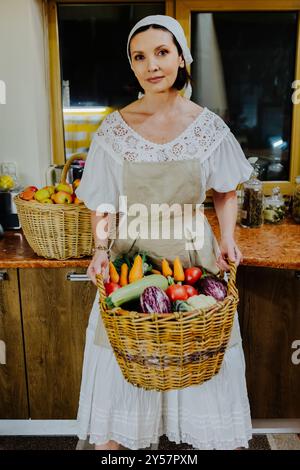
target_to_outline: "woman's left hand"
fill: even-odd
[[[227,261],[230,260],[235,262],[237,267],[243,260],[243,256],[237,245],[232,237],[227,237],[221,239],[219,246],[220,250],[220,255],[217,260],[217,264],[221,270],[225,271],[229,271],[230,267]]]

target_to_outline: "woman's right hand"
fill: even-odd
[[[96,251],[89,266],[87,270],[87,274],[88,276],[97,287],[96,278],[96,274],[102,273],[101,274],[103,275],[103,279],[105,283],[109,281],[109,260],[106,252],[99,250],[101,251]]]

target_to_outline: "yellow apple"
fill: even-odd
[[[42,200],[41,203],[46,204],[54,204],[53,200],[50,198],[46,198]]]
[[[51,199],[57,204],[71,204],[72,202],[72,195],[64,191],[59,191],[52,195]]]
[[[46,189],[40,189],[34,193],[34,197],[38,202],[42,202],[43,198],[44,199],[50,198],[50,194],[48,190]]]
[[[57,192],[61,192],[59,191],[65,192],[71,194],[73,194],[73,189],[71,185],[62,183],[60,183],[55,187],[55,191]]]
[[[51,197],[52,193],[53,195],[55,191],[55,186],[51,185],[53,186],[46,186],[41,189],[46,189],[49,193]]]

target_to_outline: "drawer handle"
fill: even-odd
[[[0,281],[3,281],[8,279],[8,275],[7,272],[0,272]]]
[[[72,282],[76,282],[91,281],[87,274],[81,273],[68,273],[67,276],[67,280]]]
[[[2,340],[0,340],[0,365],[5,365],[6,363],[6,345],[4,341]]]

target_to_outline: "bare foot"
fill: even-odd
[[[111,440],[102,445],[95,445],[95,449],[93,450],[119,450],[123,447],[115,441]]]

